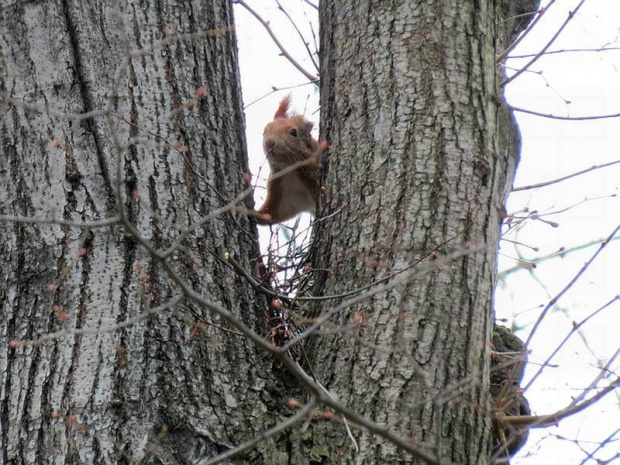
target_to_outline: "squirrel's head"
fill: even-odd
[[[302,115],[288,115],[290,100],[290,95],[283,98],[274,116],[274,120],[266,125],[263,136],[263,147],[268,160],[272,169],[279,170],[289,166],[297,162],[304,161],[313,155],[314,144],[316,144],[311,137],[311,131],[313,127],[313,123],[307,120]]]

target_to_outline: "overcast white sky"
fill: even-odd
[[[536,251],[502,242],[500,270],[513,267],[517,253],[532,259],[552,254],[562,247],[569,249],[606,237],[620,222],[620,200],[617,196],[620,177],[620,167],[616,165],[552,186],[513,194],[508,200],[508,212],[514,212],[526,207],[543,212],[569,211],[544,217],[559,224],[555,228],[540,221],[532,221],[512,238],[540,250]],[[620,113],[620,49],[604,52],[571,52],[545,56],[532,67],[532,73],[525,73],[508,86],[505,94],[512,105],[550,114],[573,117]],[[559,121],[520,113],[517,117],[523,137],[522,156],[514,186],[527,185],[557,178],[592,166],[620,160],[620,118],[591,121]],[[590,321],[552,361],[558,368],[548,368],[526,394],[536,414],[549,413],[566,405],[586,388],[598,373],[598,366],[605,363],[620,347],[620,302],[615,302]],[[542,324],[532,341],[528,375],[532,375],[556,346],[572,329],[573,322],[579,322],[619,294],[620,276],[620,244],[616,242],[609,245],[573,288],[565,294]],[[524,329],[519,334],[526,337],[542,306],[567,285],[599,246],[595,246],[538,264],[534,273],[523,271],[508,276],[496,292],[496,307],[499,314]],[[559,427],[533,431],[528,445],[514,464],[579,464],[586,457],[573,440],[579,438],[582,449],[593,450],[599,441],[620,428],[620,416],[617,393],[609,396],[588,412],[563,421]],[[549,50],[620,47],[620,0],[588,0]],[[579,1],[562,0],[552,7],[534,34],[526,38],[515,54],[535,53],[544,46]],[[619,453],[617,439],[600,458],[608,459]],[[507,65],[517,68],[524,62],[511,59]],[[617,360],[613,366],[617,376],[620,364]],[[555,442],[554,448],[539,438]]]
[[[533,261],[564,248],[570,249],[607,236],[620,222],[620,200],[617,196],[620,177],[620,164],[551,186],[512,194],[507,203],[508,213],[527,208],[548,214],[543,219],[559,224],[555,227],[541,221],[531,220],[505,237],[539,249],[535,250],[504,241],[501,248],[500,271],[513,268],[519,255]],[[545,56],[507,87],[506,95],[510,104],[548,114],[573,117],[620,113],[620,49],[603,52],[569,52]],[[515,182],[519,186],[546,181],[590,167],[620,159],[620,118],[591,121],[560,121],[519,113],[517,117],[523,138],[521,160]],[[547,414],[564,407],[587,387],[598,373],[597,367],[606,362],[620,347],[620,302],[615,302],[591,320],[552,361],[557,367],[547,368],[526,393],[535,414]],[[620,293],[620,245],[620,241],[611,244],[544,320],[531,343],[530,364],[526,381],[572,328],[573,322],[579,322]],[[594,246],[539,263],[533,272],[526,270],[510,273],[501,282],[496,293],[497,317],[522,330],[517,333],[525,339],[543,306],[567,284],[599,246]],[[532,432],[530,441],[512,465],[566,465],[587,463],[583,450],[594,450],[598,442],[620,428],[619,398],[616,392],[585,413],[563,421],[560,426]],[[235,10],[238,27],[244,98],[247,105],[268,94],[273,86],[280,88],[302,84],[305,80],[278,52],[262,27],[242,7]],[[572,21],[549,50],[620,47],[620,0],[587,0]],[[277,93],[249,106],[246,111],[248,140],[252,173],[265,177],[268,173],[261,147],[262,131],[284,93]],[[558,0],[549,10],[535,31],[524,40],[514,54],[538,53],[581,0]],[[295,33],[271,0],[251,2],[278,32],[282,42],[311,69]],[[317,122],[318,89],[306,85],[292,90],[296,109]],[[310,31],[304,12],[310,15],[314,12],[300,0],[284,0],[305,33]],[[619,453],[619,438],[599,458],[609,459]],[[518,68],[526,61],[508,60],[508,66]],[[613,365],[616,375],[620,370],[620,361]],[[257,204],[262,200],[259,190]]]

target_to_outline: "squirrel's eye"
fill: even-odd
[[[293,127],[290,131],[290,135],[294,136],[292,137],[297,137],[298,133],[297,135],[297,130],[294,128]]]

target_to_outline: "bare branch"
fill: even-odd
[[[163,304],[148,310],[114,325],[94,328],[67,329],[47,334],[35,340],[15,340],[10,343],[15,347],[28,347],[37,346],[49,341],[62,338],[67,336],[110,333],[131,326],[151,316],[173,307],[183,300],[184,296],[180,295]]]
[[[184,228],[171,246],[167,250],[162,252],[162,257],[166,258],[172,255],[185,239],[189,233],[203,226],[210,221],[218,217],[227,212],[234,210],[241,201],[253,192],[253,189],[249,188],[244,191],[229,203],[205,216],[198,221]]]
[[[150,54],[157,50],[164,48],[175,43],[190,41],[202,38],[227,35],[235,29],[234,25],[229,25],[223,27],[201,31],[193,33],[181,34],[174,34],[152,45],[139,49],[130,51],[131,58],[139,58],[145,55]]]
[[[508,423],[515,426],[528,426],[531,428],[537,428],[557,425],[559,421],[586,409],[620,386],[620,378],[616,378],[613,382],[601,390],[595,395],[579,404],[571,406],[549,415],[537,416],[531,416],[527,415],[519,416],[498,416],[498,420]]]
[[[92,229],[113,226],[120,223],[120,218],[115,216],[107,219],[88,221],[75,221],[56,218],[45,218],[27,217],[7,215],[0,215],[0,222],[12,222],[17,223],[62,225],[72,227],[88,229]]]
[[[620,432],[620,428],[618,428],[609,435],[602,441],[598,444],[596,448],[587,454],[587,457],[582,461],[580,465],[585,465],[590,460],[596,463],[608,463],[606,464],[612,463],[612,460],[605,462],[595,459],[594,456],[597,452],[601,450],[612,441],[613,438]],[[611,459],[620,457],[620,451],[617,455]]]
[[[187,298],[216,313],[232,326],[245,335],[260,348],[276,357],[289,372],[294,376],[321,402],[329,406],[352,421],[366,428],[370,431],[380,436],[413,455],[431,464],[438,464],[439,462],[435,457],[417,447],[409,441],[392,432],[388,429],[362,416],[331,398],[320,385],[315,382],[296,362],[291,359],[287,353],[266,340],[250,328],[230,311],[218,304],[206,298],[192,288],[173,267],[155,248],[150,242],[146,240],[130,222],[123,218],[123,222],[129,234],[133,236],[137,242],[147,249],[153,258],[157,260],[173,282],[177,284]],[[469,250],[461,253],[461,256],[475,251]],[[442,460],[441,465],[451,465],[451,463]],[[407,275],[402,275],[399,280],[404,282]],[[116,150],[120,151],[119,146],[115,146]]]
[[[317,10],[319,9],[318,6],[319,5],[316,5],[309,0],[303,0],[304,2],[312,7]]]
[[[315,59],[314,54],[309,48],[308,43],[295,22],[283,6],[279,0],[276,0],[278,7],[287,18],[298,35],[305,48],[307,53],[315,68],[318,73],[319,66]]]
[[[569,49],[564,49],[548,51],[544,52],[546,56],[555,54],[572,53],[594,53],[610,51],[619,51],[620,47],[610,47],[605,46],[598,48],[591,48]],[[512,59],[532,58],[538,54],[525,54],[521,55],[512,55],[508,58]]]
[[[620,159],[615,161],[599,165],[594,165],[589,168],[567,175],[556,179],[535,184],[513,188],[511,192],[516,192],[525,190],[532,189],[549,186],[590,172],[600,169],[615,165],[620,163]]]
[[[538,13],[535,19],[531,22],[525,31],[513,42],[509,46],[504,52],[497,57],[496,61],[498,64],[503,62],[507,56],[536,26],[546,12],[549,11],[550,7],[554,4],[556,0],[551,0],[547,6],[543,9],[532,13]]]
[[[550,301],[545,307],[537,320],[533,326],[527,339],[524,345],[528,346],[536,333],[536,331],[546,316],[549,311],[560,299],[579,279],[585,272],[598,256],[606,247],[614,237],[620,230],[620,225],[618,225],[601,245],[588,261],[583,266],[580,270],[566,286],[554,297]]]
[[[403,268],[393,272],[364,286],[339,294],[316,296],[295,296],[293,300],[300,302],[307,301],[316,301],[335,300],[353,296],[390,280],[418,266],[426,260],[432,260],[439,252],[443,247],[453,242],[461,236],[461,232],[447,239],[433,248],[426,256]],[[233,257],[229,256],[226,259],[236,272],[243,277],[253,286],[262,292],[270,296],[278,298],[284,301],[290,301],[292,297],[275,292],[257,280],[248,273],[235,261]],[[329,216],[315,219],[315,223],[331,216],[335,213]],[[288,172],[289,168],[285,170]],[[338,211],[343,208],[342,206]]]
[[[259,21],[268,33],[275,44],[280,50],[283,56],[296,68],[310,81],[315,83],[318,82],[319,78],[309,72],[295,60],[280,42],[270,26],[268,21],[264,20],[254,9],[249,6],[245,0],[235,0],[234,3],[240,4]]]
[[[462,250],[438,259],[421,264],[409,271],[393,278],[391,281],[368,290],[353,298],[346,300],[326,311],[315,319],[313,324],[296,337],[280,348],[279,352],[287,352],[293,345],[297,344],[312,334],[331,317],[346,308],[370,298],[379,293],[386,291],[420,276],[425,275],[430,271],[441,267],[459,258],[469,255],[481,252],[485,249],[479,246],[474,248],[466,248]]]
[[[574,334],[590,320],[620,299],[620,296],[616,296],[595,311],[591,313],[579,323],[572,326],[570,331],[565,337],[555,348],[545,361],[541,365],[538,370],[523,389],[524,391],[533,385],[534,382],[546,367],[550,365],[551,361],[555,356],[567,342],[573,334]]]
[[[557,251],[539,258],[533,259],[525,259],[521,257],[517,259],[510,257],[514,260],[517,260],[518,264],[508,269],[502,271],[498,273],[498,279],[502,279],[514,272],[525,269],[526,270],[530,270],[539,264],[548,260],[559,257],[563,257],[570,253],[588,248],[594,246],[599,246],[608,239],[598,239],[593,241],[573,247],[567,248],[568,249],[562,248]],[[612,241],[620,240],[620,237],[614,237]]]
[[[252,448],[258,444],[269,439],[294,426],[304,420],[311,412],[317,401],[313,399],[302,408],[294,415],[271,428],[263,432],[259,433],[251,439],[213,458],[203,461],[197,462],[201,465],[216,465],[237,456],[242,453]]]
[[[34,111],[38,111],[44,114],[60,119],[69,121],[80,122],[89,119],[106,115],[106,110],[94,110],[79,114],[59,112],[50,107],[48,103],[27,103],[14,97],[10,97],[6,92],[0,91],[0,101],[9,103],[15,106]]]
[[[508,106],[508,108],[514,111],[533,115],[552,119],[568,121],[580,121],[595,120],[615,118],[620,117],[620,113],[616,113],[604,115],[581,116],[577,117],[562,116],[556,115],[543,113],[512,106]]]
[[[567,18],[554,35],[535,57],[534,57],[523,67],[513,75],[509,78],[505,79],[501,84],[501,86],[504,86],[511,82],[519,76],[524,72],[542,56],[544,55],[546,51],[552,44],[570,22],[586,0],[581,0],[579,4],[575,8],[573,11],[570,11]],[[528,29],[528,31],[532,29]]]

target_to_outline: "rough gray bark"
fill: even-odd
[[[492,326],[492,294],[495,281],[496,257],[504,198],[510,187],[518,155],[516,130],[503,104],[498,82],[503,75],[495,60],[513,31],[500,29],[507,10],[505,2],[422,1],[354,1],[322,2],[321,19],[321,105],[322,137],[332,144],[323,167],[326,190],[322,214],[343,210],[317,226],[315,267],[326,272],[321,292],[327,296],[366,286],[414,264],[472,246],[480,249],[413,281],[343,311],[332,321],[340,331],[332,330],[311,343],[309,351],[314,372],[339,400],[444,459],[459,464],[483,464],[489,462],[489,342]],[[354,459],[346,433],[327,426],[313,429],[308,451],[320,456],[324,463],[334,463],[345,450],[346,463],[413,463],[412,458],[381,438],[362,431],[358,436],[361,451]]]
[[[89,221],[119,216],[117,192],[117,154],[113,140],[126,145],[130,137],[142,139],[121,149],[121,190],[127,218],[160,251],[172,245],[180,230],[236,197],[246,188],[241,176],[248,171],[234,34],[226,31],[178,41],[134,58],[113,83],[127,53],[163,41],[165,28],[175,35],[229,27],[234,22],[229,1],[112,2],[81,1],[12,2],[0,8],[0,102],[6,97],[0,116],[0,215]],[[0,224],[0,345],[8,349],[10,341],[33,340],[58,330],[95,329],[93,334],[73,334],[32,346],[20,345],[0,352],[0,462],[5,464],[192,463],[199,457],[209,457],[252,436],[263,424],[277,421],[267,412],[283,400],[269,394],[277,382],[269,375],[270,365],[247,339],[210,326],[196,327],[197,317],[226,328],[222,319],[189,300],[125,328],[108,332],[104,329],[143,313],[182,294],[163,271],[162,260],[156,260],[118,225],[104,228],[84,228],[3,220]],[[182,243],[188,254],[179,249],[168,261],[196,291],[225,306],[249,325],[263,332],[254,292],[217,259],[229,250],[249,270],[256,253],[255,230],[246,217],[227,213],[190,233]],[[58,116],[57,112],[76,115],[105,108],[113,88],[112,115],[79,120]],[[195,105],[185,105],[203,85],[207,94]]]
[[[130,224],[160,252],[175,244],[181,230],[231,200],[246,188],[241,177],[247,171],[235,46],[231,32],[188,38],[134,56],[127,67],[120,68],[128,53],[164,39],[163,31],[178,33],[212,30],[233,24],[229,1],[109,2],[66,1],[16,2],[0,10],[0,92],[11,99],[0,104],[0,238],[0,344],[30,340],[64,329],[70,334],[29,346],[18,342],[0,354],[0,462],[20,464],[53,463],[198,463],[255,436],[291,414],[286,398],[303,398],[298,385],[245,337],[232,333],[221,315],[190,299],[111,332],[106,330],[183,294],[168,272],[172,266],[190,286],[264,336],[264,300],[217,258],[228,252],[251,274],[256,253],[255,230],[246,217],[228,212],[189,233],[170,257],[153,256],[128,228]],[[307,347],[314,374],[341,402],[420,445],[420,449],[458,463],[486,463],[490,422],[480,406],[488,407],[488,341],[491,325],[490,310],[500,212],[516,161],[516,136],[507,112],[501,105],[494,55],[511,31],[499,31],[504,2],[324,2],[322,13],[323,132],[333,147],[324,167],[330,208],[347,204],[340,214],[318,224],[316,264],[332,271],[324,282],[323,293],[348,292],[418,261],[435,249],[440,256],[470,242],[487,248],[338,315],[338,324],[354,321],[359,340],[342,330]],[[353,429],[362,451],[355,456],[343,427],[325,420],[263,442],[234,463],[398,463],[412,459],[383,438]],[[16,216],[39,219],[58,218],[73,222],[118,219],[112,226],[91,228],[17,220]],[[444,402],[427,402],[463,379],[471,381]],[[105,109],[109,102],[113,111],[84,119],[67,116]],[[203,85],[207,91],[197,104],[186,105]],[[323,392],[306,380],[316,397]],[[198,318],[218,326],[197,325]]]

